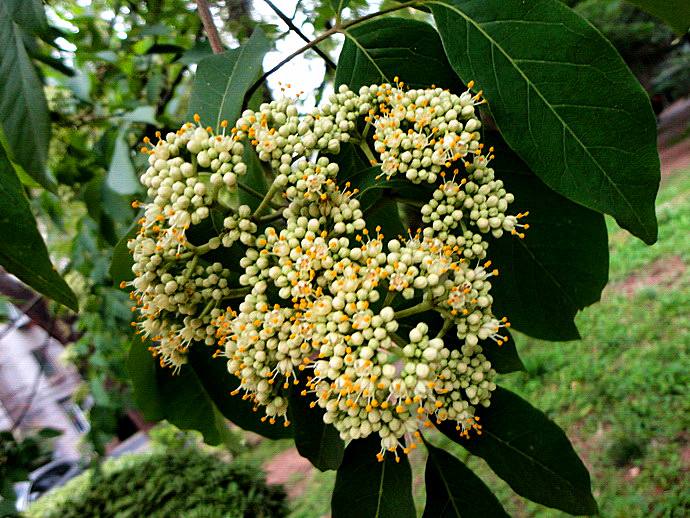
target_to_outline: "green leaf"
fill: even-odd
[[[445,57],[441,41],[436,31],[427,23],[404,18],[383,18],[358,25],[345,31],[346,39],[338,61],[335,79],[336,87],[344,83],[356,92],[361,86],[384,82],[392,83],[396,76],[411,87],[427,88],[433,85],[458,91],[462,85]]]
[[[389,178],[381,174],[380,166],[376,166],[368,168],[353,175],[347,178],[351,185],[351,189],[358,188],[359,192],[357,196],[363,211],[367,211],[383,196],[394,195],[401,198],[417,200],[426,195],[431,196],[436,186],[426,184],[420,185],[416,185],[402,177],[397,177]]]
[[[284,427],[282,420],[273,425],[260,420],[263,414],[260,409],[254,411],[254,404],[248,400],[243,400],[240,394],[234,396],[230,394],[239,384],[239,380],[228,372],[226,359],[212,357],[212,350],[200,343],[189,350],[189,366],[196,374],[206,392],[223,416],[241,428],[251,431],[271,439],[289,438],[293,436],[293,426]]]
[[[686,33],[690,30],[690,3],[685,0],[628,0],[628,1],[660,19],[669,25],[680,36]]]
[[[606,224],[602,215],[570,201],[550,189],[530,171],[520,159],[497,141],[495,136],[488,136],[486,142],[498,145],[497,157],[492,164],[498,177],[504,181],[507,190],[515,195],[515,202],[510,206],[513,213],[529,211],[529,215],[523,221],[530,225],[523,239],[508,235],[492,241],[489,247],[489,256],[499,271],[499,276],[493,281],[494,313],[507,316],[513,327],[531,336],[551,340],[568,340],[580,338],[574,320],[577,311],[599,300],[608,279],[608,250]]]
[[[222,53],[205,58],[199,62],[193,84],[189,114],[190,121],[195,112],[200,115],[202,124],[218,128],[222,120],[226,120],[232,125],[239,118],[243,100],[246,93],[253,83],[261,74],[263,57],[271,47],[271,42],[266,37],[260,28],[256,28],[247,42],[239,48],[226,51]]]
[[[397,464],[392,452],[387,452],[382,463],[375,458],[381,447],[377,434],[373,434],[367,438],[352,441],[346,448],[342,464],[338,470],[331,502],[332,518],[368,517],[385,518],[415,518],[416,514],[411,490],[412,480],[410,465],[406,454],[402,456]]]
[[[259,159],[253,148],[245,143],[243,157],[243,161],[247,166],[247,171],[245,175],[240,178],[240,183],[251,188],[254,192],[249,192],[245,189],[239,188],[239,200],[241,204],[247,205],[254,211],[260,204],[268,189],[263,167],[263,163]],[[255,193],[261,194],[260,197]]]
[[[498,387],[492,394],[490,407],[477,410],[482,428],[481,435],[472,433],[469,439],[460,437],[455,424],[448,422],[437,425],[438,429],[451,439],[465,447],[469,452],[484,459],[494,472],[509,484],[516,493],[535,502],[577,515],[598,513],[597,505],[591,493],[590,478],[586,468],[573,449],[564,432],[541,412],[510,391]]]
[[[151,421],[157,421],[165,419],[165,405],[157,381],[157,374],[158,368],[155,360],[145,344],[135,335],[131,341],[130,348],[126,360],[126,367],[127,373],[132,383],[134,401],[146,420]]]
[[[50,30],[46,16],[44,6],[42,0],[4,0],[7,10],[10,14],[11,19],[18,25],[33,35],[37,35],[46,38],[48,42],[53,39],[50,36]]]
[[[656,121],[647,95],[611,44],[590,24],[557,0],[433,0],[425,4],[431,7],[450,63],[464,81],[474,79],[485,94],[497,125],[507,142],[547,185],[566,197],[590,208],[613,215],[620,225],[651,245],[658,238],[654,202],[660,178],[660,167],[656,144]]]
[[[159,124],[156,119],[155,106],[139,106],[133,110],[123,115],[122,115],[121,119],[125,121],[132,122],[136,122],[154,125],[154,126]]]
[[[0,264],[9,272],[37,291],[61,304],[78,312],[78,302],[76,296],[56,271],[51,262],[47,249],[39,232],[21,183],[18,178],[2,147],[0,147],[0,205],[0,226],[3,230],[3,236],[0,242]]]
[[[51,190],[55,190],[55,182],[46,174],[45,165],[50,137],[50,125],[47,105],[43,92],[43,88],[25,48],[19,27],[11,16],[11,5],[5,2],[0,2],[0,85],[0,129],[3,129],[9,147],[12,161],[17,163],[33,178],[43,186]]]
[[[515,341],[507,331],[503,330],[502,334],[509,337],[501,346],[491,340],[487,340],[481,344],[482,350],[482,354],[490,361],[492,366],[498,373],[505,374],[518,371],[526,371],[525,367],[518,353]]]
[[[125,123],[125,126],[121,128],[115,141],[115,145],[108,172],[106,182],[108,186],[114,191],[120,194],[133,194],[138,192],[141,188],[131,157],[131,151],[129,146],[125,139],[129,125]]]
[[[425,473],[425,481],[427,498],[423,516],[428,518],[465,517],[475,517],[479,516],[483,518],[509,517],[496,497],[480,478],[471,471],[464,463],[445,451],[432,445],[425,441],[428,454]]]
[[[134,399],[146,419],[155,421],[165,419],[179,428],[201,431],[206,443],[213,445],[220,444],[225,438],[225,425],[217,416],[218,411],[193,369],[183,367],[178,374],[174,375],[172,370],[161,368],[147,349],[147,345],[135,337],[132,342],[127,359],[127,369],[133,384]]]
[[[126,235],[119,240],[113,249],[109,273],[114,285],[119,286],[121,282],[133,279],[134,275],[132,271],[133,261],[133,257],[127,245],[128,241],[135,238],[140,226],[136,220],[130,227]]]
[[[380,226],[380,231],[384,236],[386,240],[394,239],[401,235],[406,235],[406,229],[400,214],[400,209],[396,201],[390,198],[380,198],[374,206],[369,209],[366,220],[367,228],[371,235],[376,235],[376,228]]]
[[[337,17],[339,17],[342,12],[342,10],[349,6],[350,0],[330,0],[330,2],[331,6]]]
[[[330,424],[324,423],[323,419],[324,411],[318,407],[311,408],[310,403],[314,399],[299,395],[305,384],[291,386],[290,398],[288,410],[290,418],[294,428],[294,436],[295,444],[300,455],[310,460],[313,465],[322,471],[338,469],[342,462],[344,451],[344,444],[339,436],[339,432]]]

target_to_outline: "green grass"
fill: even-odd
[[[549,343],[514,334],[528,372],[501,376],[500,383],[521,395],[563,427],[590,470],[593,489],[603,517],[630,518],[646,516],[682,517],[690,515],[690,314],[690,171],[677,173],[660,194],[658,208],[660,231],[658,243],[650,248],[609,222],[611,265],[610,283],[601,302],[583,311],[576,319],[583,340],[569,343]],[[476,457],[466,461],[500,497],[510,515],[520,517],[557,517],[565,514],[529,502],[517,496]],[[334,475],[315,473],[302,497],[293,502],[294,518],[327,515]],[[424,456],[419,454],[412,457],[417,505],[422,510],[424,503],[423,476]],[[431,441],[443,445],[464,460],[466,454],[458,446],[444,438],[434,436]],[[639,288],[628,294],[622,287],[632,275],[639,280]],[[650,283],[651,274],[658,279]]]

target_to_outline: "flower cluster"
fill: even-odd
[[[411,90],[400,83],[362,87],[357,94],[342,85],[324,106],[302,117],[288,98],[263,104],[258,111],[246,110],[230,130],[224,122],[219,133],[190,123],[145,148],[150,166],[141,178],[152,201],[142,205],[141,230],[129,245],[134,257],[132,292],[139,318],[135,325],[164,364],[180,369],[194,341],[217,346],[240,383],[234,392],[265,410],[264,420],[285,422],[294,385],[348,441],[377,434],[381,441],[380,460],[386,452],[413,449],[420,425],[452,420],[463,435],[479,427],[474,408],[489,405],[496,373],[482,352],[487,343],[503,344],[506,319],[498,320],[492,312],[491,278],[499,274],[487,259],[489,233],[497,238],[506,232],[522,236],[521,216],[507,213],[513,199],[490,166],[492,148],[484,155],[475,108],[482,98],[467,91],[458,96],[442,89]],[[384,236],[375,221],[369,221],[360,204],[358,188],[341,179],[336,157],[344,144],[357,145],[381,171],[380,183],[399,175],[414,184],[433,184],[421,211],[422,227],[406,236]],[[257,172],[270,182],[263,195],[242,180],[258,158],[265,167]],[[433,330],[428,317],[437,312],[444,324]]]

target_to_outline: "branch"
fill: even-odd
[[[40,296],[10,275],[3,270],[0,270],[0,294],[7,296],[28,317],[37,325],[42,328],[58,341],[63,344],[71,343],[78,338],[78,334],[74,333],[69,322],[53,318],[48,308],[48,302],[44,297]]]
[[[213,20],[207,0],[196,0],[199,16],[201,19],[210,43],[213,53],[218,54],[223,52],[224,48],[218,32]]]
[[[271,75],[297,56],[314,47],[334,34],[339,33],[344,33],[346,29],[362,23],[371,19],[418,4],[424,3],[424,0],[414,0],[409,2],[404,3],[373,13],[371,13],[360,18],[341,24],[336,25],[291,54],[265,73],[259,79],[258,78],[246,92],[242,108],[245,109],[249,100],[263,82]]]
[[[286,15],[276,6],[269,0],[263,0],[284,23],[304,41],[309,44],[310,42],[309,38],[294,24],[293,20]],[[312,48],[325,62],[328,67],[335,69],[336,65],[328,55],[316,46]]]

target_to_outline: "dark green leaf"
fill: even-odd
[[[63,431],[58,429],[47,427],[40,429],[37,434],[39,437],[44,438],[55,438],[61,436],[63,433]]]
[[[260,204],[264,195],[268,190],[266,179],[263,168],[263,164],[259,159],[256,153],[251,146],[245,145],[243,160],[247,167],[247,171],[245,175],[240,178],[240,183],[251,188],[254,192],[239,188],[239,200],[241,204],[246,204],[254,211]],[[262,196],[260,196],[254,193],[258,193]]]
[[[223,416],[241,428],[254,432],[271,439],[292,438],[292,426],[285,427],[282,420],[273,425],[268,422],[261,422],[260,418],[264,415],[260,408],[255,411],[253,403],[248,400],[243,400],[240,394],[234,396],[230,394],[239,384],[239,380],[228,372],[226,359],[212,357],[212,350],[200,343],[199,345],[191,348],[189,356],[190,366],[200,381],[205,391]]]
[[[10,16],[15,23],[33,35],[44,37],[50,40],[50,33],[43,3],[41,0],[4,0],[6,7],[10,14]]]
[[[362,210],[366,211],[370,209],[382,195],[386,196],[393,195],[403,199],[420,200],[422,196],[426,196],[431,197],[435,186],[426,184],[422,185],[416,185],[405,179],[398,177],[394,177],[390,179],[381,174],[380,166],[375,166],[356,173],[348,178],[352,188],[360,189],[357,197],[360,202]]]
[[[4,132],[5,139],[9,147],[10,158],[22,167],[25,172],[46,188],[55,189],[54,182],[50,179],[45,170],[50,134],[50,125],[47,106],[41,82],[25,49],[20,30],[11,17],[10,6],[7,2],[0,2],[0,77],[0,127]]]
[[[301,390],[303,390],[304,384],[291,386],[290,400],[288,409],[291,421],[294,428],[294,439],[298,452],[321,471],[336,470],[341,464],[344,452],[344,443],[340,438],[337,430],[331,425],[323,422],[323,410],[317,407],[311,408],[310,403],[314,399],[300,395]]]
[[[586,468],[573,449],[564,432],[541,412],[521,398],[507,390],[498,387],[492,394],[490,408],[477,410],[482,428],[481,435],[472,433],[469,439],[460,437],[454,423],[445,422],[437,426],[444,434],[467,449],[471,453],[484,459],[495,473],[507,482],[516,493],[535,502],[577,515],[598,513],[597,505],[591,493],[590,478]]]
[[[165,419],[165,411],[164,402],[157,381],[157,374],[158,368],[155,360],[147,349],[147,345],[136,336],[132,340],[126,360],[126,367],[129,378],[132,383],[134,401],[146,420],[157,421]]]
[[[394,456],[390,451],[385,455],[383,463],[377,460],[376,455],[380,449],[380,440],[375,433],[367,438],[353,441],[346,448],[342,464],[338,470],[331,502],[332,518],[368,517],[385,518],[414,518],[416,514],[411,489],[412,479],[410,466],[406,454],[401,457],[397,464]]]
[[[654,204],[660,176],[660,167],[656,144],[656,121],[647,95],[611,44],[591,25],[557,0],[434,0],[429,2],[451,64],[463,80],[475,79],[485,93],[495,120],[507,142],[548,186],[570,199],[595,210],[611,214],[625,228],[649,244],[658,238]]]
[[[428,454],[425,475],[425,481],[427,498],[423,518],[470,517],[492,518],[509,516],[505,511],[496,497],[480,478],[455,457],[443,450],[436,447],[425,441]]]
[[[392,83],[396,76],[411,87],[427,88],[434,84],[441,87],[456,90],[460,88],[461,84],[444,55],[440,38],[434,29],[427,23],[404,18],[384,18],[361,24],[345,31],[346,40],[339,58],[335,81],[336,86],[346,84],[355,92],[362,86],[385,82]]]
[[[344,9],[349,6],[350,0],[330,0],[330,3],[332,8],[336,15],[337,16],[339,17],[343,9]]]
[[[192,90],[189,114],[190,120],[194,113],[198,113],[203,124],[218,128],[222,120],[227,120],[232,126],[239,116],[245,93],[261,73],[263,57],[270,48],[270,42],[261,30],[256,28],[247,43],[236,49],[229,50],[219,54],[207,57],[199,62]]]
[[[0,226],[3,230],[3,237],[0,243],[0,264],[9,272],[40,293],[76,311],[78,310],[77,298],[52,265],[45,245],[36,225],[34,218],[20,182],[2,147],[0,149]]]
[[[367,227],[371,235],[376,235],[376,228],[380,226],[380,232],[384,235],[386,240],[398,238],[398,236],[407,234],[405,226],[402,221],[399,207],[395,200],[388,198],[380,198],[373,207],[370,208],[366,219],[367,223]]]
[[[687,33],[690,29],[690,3],[686,0],[627,0],[634,4],[665,22],[679,35]]]
[[[507,331],[502,330],[503,336],[508,336],[508,340],[499,345],[492,340],[487,340],[481,344],[482,350],[482,354],[490,361],[493,368],[499,373],[504,374],[519,371],[524,371],[525,367],[521,359],[518,354],[515,341]]]
[[[131,280],[134,276],[132,270],[133,262],[133,258],[127,246],[128,241],[135,238],[140,226],[136,220],[129,229],[126,235],[119,240],[113,249],[111,263],[109,270],[109,274],[112,280],[114,285],[119,286],[121,282]]]
[[[183,53],[183,55],[175,62],[186,65],[195,64],[214,54],[208,41],[198,41],[194,46]]]
[[[202,433],[207,444],[217,445],[225,439],[224,427],[226,425],[217,418],[217,409],[193,369],[184,367],[176,375],[171,369],[161,368],[147,349],[147,345],[135,337],[132,342],[127,360],[127,369],[133,384],[134,399],[147,420],[158,420],[165,419],[179,428],[196,430]]]
[[[497,158],[492,164],[499,178],[503,179],[507,190],[515,195],[515,202],[510,206],[513,212],[529,211],[529,215],[525,220],[530,226],[523,239],[507,235],[490,243],[489,254],[501,274],[493,282],[494,311],[497,315],[506,316],[515,328],[531,336],[552,340],[567,340],[580,338],[573,319],[577,311],[599,300],[608,279],[608,250],[606,225],[602,215],[570,201],[550,189],[534,175],[516,155],[503,147],[493,136],[486,138],[489,143],[498,145]]]

